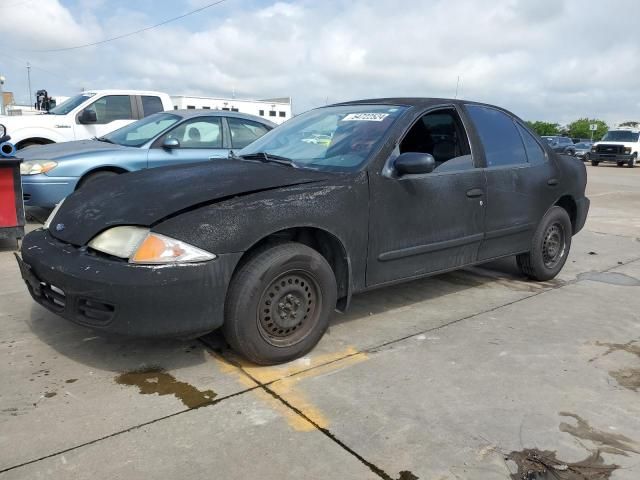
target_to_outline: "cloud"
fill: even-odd
[[[43,21],[33,22],[34,7],[16,8],[0,42],[8,55],[30,60],[36,66],[58,74],[58,78],[38,71],[36,88],[47,87],[51,93],[69,94],[81,88],[151,88],[178,94],[230,95],[233,90],[240,97],[292,96],[296,112],[329,102],[380,96],[454,96],[459,75],[460,91],[465,98],[498,104],[527,119],[540,119],[567,122],[579,117],[601,117],[610,122],[639,118],[636,86],[640,73],[640,42],[633,41],[640,5],[636,0],[620,0],[615,3],[593,2],[587,9],[580,0],[499,0],[481,3],[474,0],[355,1],[339,0],[284,2],[229,0],[223,8],[211,7],[197,16],[102,46],[68,52],[39,54],[24,51],[92,42],[146,26],[206,4],[203,0],[186,0],[175,7],[152,11],[149,2],[123,2],[112,5],[82,1],[72,9],[55,0],[36,2]],[[8,84],[16,85],[24,76],[14,59],[7,68]]]

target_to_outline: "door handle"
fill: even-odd
[[[484,193],[482,189],[476,188],[472,189],[471,189],[466,192],[466,196],[470,198],[475,198],[483,196]]]
[[[559,182],[558,179],[554,178],[552,178],[548,180],[547,184],[550,186],[557,186]]]

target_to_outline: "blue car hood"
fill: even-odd
[[[77,141],[58,143],[30,147],[20,150],[19,156],[25,160],[61,160],[78,156],[84,156],[99,152],[104,154],[110,151],[117,152],[136,150],[138,149],[134,147],[127,147],[111,143],[94,140],[83,140]]]

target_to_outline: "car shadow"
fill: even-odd
[[[34,302],[29,315],[28,324],[31,330],[41,341],[61,355],[65,357],[94,369],[119,373],[151,368],[158,368],[172,370],[206,363],[208,358],[204,345],[196,339],[189,340],[171,339],[151,339],[131,338],[106,334],[70,322],[50,312]]]
[[[33,333],[43,342],[62,355],[92,368],[116,372],[124,372],[152,366],[170,370],[204,363],[207,359],[206,350],[224,351],[228,348],[219,330],[207,335],[200,340],[158,339],[130,338],[105,334],[72,323],[59,317],[34,303],[30,313],[29,325]],[[550,282],[542,283],[528,282],[520,273],[512,257],[484,265],[412,281],[356,295],[346,314],[333,316],[332,325],[343,324],[357,319],[422,302],[441,296],[452,294],[468,289],[499,283],[506,287],[522,291],[535,292],[550,286]]]

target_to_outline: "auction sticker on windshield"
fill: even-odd
[[[345,116],[341,121],[367,121],[380,122],[390,115],[387,113],[352,113]]]

